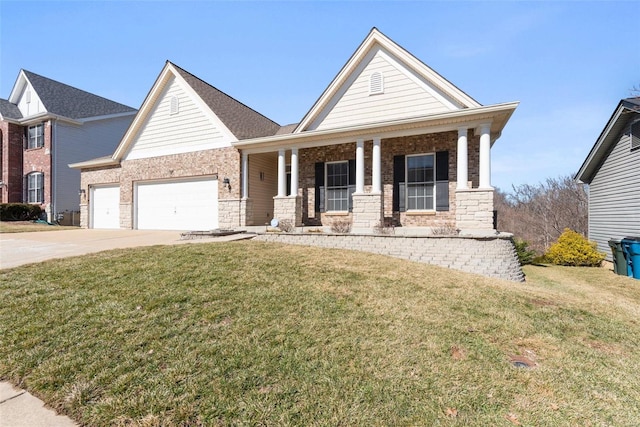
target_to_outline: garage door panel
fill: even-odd
[[[202,180],[138,183],[136,187],[137,198],[136,202],[137,222],[137,229],[178,230],[210,230],[218,227],[217,180],[210,179]]]
[[[91,189],[90,199],[91,211],[91,227],[99,229],[116,229],[120,228],[120,214],[119,210],[120,202],[120,190],[119,186],[110,186],[106,187],[95,187]]]

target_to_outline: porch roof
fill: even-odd
[[[504,127],[520,102],[511,102],[479,107],[463,109],[451,112],[391,121],[377,122],[349,127],[276,135],[233,142],[233,146],[248,153],[254,153],[269,152],[284,148],[305,148],[353,142],[357,139],[371,140],[375,137],[386,138],[436,133],[456,130],[461,127],[474,128],[482,124],[491,123],[491,140],[492,144],[499,138]]]

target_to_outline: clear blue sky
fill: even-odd
[[[547,178],[576,173],[620,99],[631,96],[631,88],[640,86],[640,1],[565,2],[399,1],[304,2],[126,1],[94,2],[41,2],[0,0],[0,98],[7,98],[21,68],[138,108],[168,59],[282,125],[300,120],[374,26],[484,105],[514,101],[522,102],[492,150],[493,184],[505,190],[523,183],[537,184]]]

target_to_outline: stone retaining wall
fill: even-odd
[[[460,236],[452,237],[428,236],[400,236],[353,234],[313,234],[266,233],[257,235],[256,240],[331,248],[357,250],[396,257],[440,266],[485,276],[519,282],[524,282],[524,276],[510,235],[483,237]]]

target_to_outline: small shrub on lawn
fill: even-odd
[[[42,213],[41,206],[37,205],[18,203],[2,203],[0,206],[0,221],[25,221],[38,219]]]
[[[521,239],[515,239],[514,244],[519,261],[521,265],[525,265],[532,264],[536,255],[535,251],[529,249],[529,243]]]
[[[350,233],[351,231],[352,225],[351,221],[347,220],[338,219],[338,220],[333,221],[331,225],[331,231],[334,233],[339,233],[343,234]]]
[[[280,220],[278,227],[281,231],[285,233],[289,233],[294,231],[294,227],[291,221],[287,220],[282,220],[281,222]]]
[[[588,240],[581,234],[569,229],[565,229],[556,242],[549,249],[544,257],[552,264],[568,266],[600,266],[605,257],[605,253],[598,252],[596,243]]]

